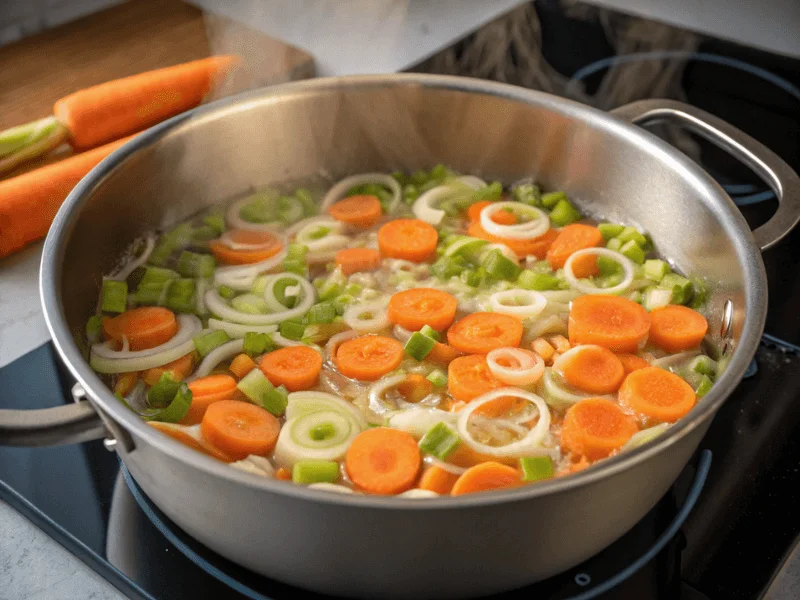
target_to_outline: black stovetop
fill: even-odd
[[[796,562],[782,560],[796,544],[800,520],[800,347],[800,315],[796,300],[800,298],[800,231],[764,255],[770,286],[767,332],[748,376],[721,409],[694,458],[668,494],[631,532],[594,558],[560,576],[502,597],[507,598],[601,598],[607,600],[779,600],[797,596],[777,594],[776,571],[800,568]],[[182,534],[147,500],[100,441],[71,446],[33,449],[0,447],[0,495],[132,599],[269,598],[277,600],[297,596],[299,591],[261,578],[222,559]],[[800,171],[800,62],[706,38],[690,57],[680,81],[684,99],[722,117],[761,140]],[[610,50],[599,25],[566,18],[553,1],[543,0],[535,5],[544,31],[543,54],[561,74],[586,79],[588,92],[598,88]],[[0,370],[0,408],[41,408],[69,402],[72,382],[49,343]],[[725,185],[753,228],[766,221],[775,209],[775,200],[760,181],[713,148],[703,145],[695,158]],[[598,595],[606,582],[618,584]],[[567,42],[580,38],[580,49]],[[704,487],[700,484],[712,458]],[[685,514],[699,492],[696,504]]]

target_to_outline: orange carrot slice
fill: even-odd
[[[513,316],[499,313],[477,312],[468,315],[454,324],[448,331],[447,337],[449,344],[457,350],[467,354],[486,354],[492,350],[503,347],[516,347],[520,344],[523,333],[523,326],[521,320]]]
[[[220,449],[214,446],[200,436],[194,437],[188,432],[185,426],[177,424],[153,421],[147,423],[154,428],[171,437],[177,441],[193,449],[201,452],[218,460],[228,463],[233,462],[237,459]]]
[[[415,439],[407,432],[386,428],[373,428],[360,433],[353,440],[346,453],[345,464],[348,475],[356,486],[367,493],[379,495],[389,495],[398,494],[411,488],[417,478],[421,463],[421,456]]]
[[[517,218],[511,211],[501,210],[496,212],[491,216],[491,220],[496,223],[503,225],[511,225],[517,223]],[[483,209],[492,204],[490,201],[481,201],[470,206],[467,212],[467,217],[470,222],[479,222],[480,218],[480,214]]]
[[[433,288],[414,288],[396,293],[392,296],[388,305],[388,317],[391,322],[412,331],[417,331],[427,325],[438,331],[446,330],[452,323],[455,317],[458,301],[450,294]]]
[[[546,258],[553,269],[562,268],[570,256],[578,250],[599,246],[603,244],[603,237],[598,228],[582,224],[571,224],[561,229],[547,253]],[[587,272],[590,266],[581,264],[582,272]],[[596,257],[589,257],[594,259],[594,267],[596,270]],[[596,274],[593,269],[590,274]],[[574,273],[579,277],[578,273]]]
[[[447,366],[455,359],[462,355],[461,353],[451,346],[443,343],[437,342],[429,354],[425,357],[426,361],[432,362],[441,366]]]
[[[687,414],[696,403],[696,394],[690,385],[676,374],[657,367],[647,367],[633,372],[626,377],[619,391],[619,400],[622,405],[653,419],[663,422],[674,422]]]
[[[277,440],[280,428],[278,420],[266,410],[250,403],[233,400],[222,400],[209,405],[201,422],[201,431],[205,440],[238,460],[252,454],[264,456],[273,450]]]
[[[164,373],[168,372],[175,381],[180,381],[189,376],[194,366],[195,354],[192,352],[171,362],[161,366],[152,368],[142,372],[142,379],[147,385],[152,386],[156,384]]]
[[[317,384],[322,366],[322,357],[318,352],[307,346],[293,346],[273,351],[263,356],[260,362],[260,368],[274,386],[284,385],[291,392],[310,389]]]
[[[359,272],[370,272],[379,269],[381,265],[381,258],[378,251],[370,248],[347,248],[337,252],[335,256],[335,262],[341,268],[343,275],[349,275]]]
[[[438,232],[430,225],[424,221],[413,219],[396,219],[385,224],[378,230],[378,242],[381,254],[385,257],[403,259],[413,262],[424,262],[434,256],[438,239]]]
[[[223,400],[231,400],[237,396],[237,381],[231,376],[224,374],[215,374],[190,381],[188,386],[192,393],[192,400],[189,410],[180,423],[186,425],[194,425],[201,422],[209,406],[214,403]]]
[[[209,241],[209,248],[217,261],[224,264],[233,265],[251,264],[269,259],[280,251],[282,247],[280,239],[274,234],[268,231],[256,230],[234,229],[226,232],[225,238],[229,243],[242,246],[238,248],[233,248],[221,239]]]
[[[433,384],[425,377],[421,375],[412,373],[407,375],[405,380],[399,384],[395,388],[404,398],[407,402],[416,403],[420,401],[433,392]]]
[[[0,181],[0,258],[6,256],[32,242],[45,237],[58,210],[67,196],[82,178],[103,159],[131,138],[125,138],[87,152],[75,155],[55,163]]]
[[[284,481],[292,481],[292,474],[290,470],[281,466],[275,473],[276,479]]]
[[[649,341],[669,352],[678,352],[699,346],[706,334],[708,327],[705,317],[698,312],[688,307],[677,305],[667,305],[650,311],[651,324],[649,337]]]
[[[512,466],[516,466],[519,460],[515,457],[509,457],[505,458],[499,457],[495,457],[476,452],[466,444],[463,443],[458,445],[454,451],[447,458],[448,463],[464,468],[469,468],[481,463],[492,461],[498,462]]]
[[[454,496],[506,488],[514,487],[520,484],[521,480],[520,472],[511,466],[492,461],[481,463],[470,468],[458,478],[453,487],[451,493]]]
[[[229,369],[234,375],[240,379],[244,377],[257,366],[250,356],[244,353],[236,356],[231,362]]]
[[[541,236],[531,239],[519,239],[498,237],[488,233],[482,226],[478,220],[469,225],[468,230],[468,235],[489,241],[495,243],[501,243],[507,246],[519,256],[534,256],[539,259],[544,259],[548,251],[558,234],[556,230],[550,229]]]
[[[123,373],[119,375],[114,386],[114,393],[123,397],[127,396],[139,380],[139,372],[130,372],[128,373]]]
[[[616,354],[622,363],[625,371],[625,376],[636,370],[649,367],[650,363],[646,360],[634,354],[626,353]]]
[[[600,398],[590,398],[578,402],[569,408],[565,415],[562,427],[561,444],[563,450],[577,456],[582,456],[592,461],[603,458],[626,443],[638,430],[635,418],[622,410],[619,405],[609,400]]]
[[[640,343],[644,341],[650,328],[650,316],[642,306],[628,299],[607,295],[583,295],[572,301],[569,317],[569,341],[573,344],[593,344],[605,347],[614,352],[636,352]]]
[[[433,465],[425,470],[422,475],[419,482],[418,487],[422,489],[429,490],[441,495],[446,495],[450,493],[459,476],[437,465]]]
[[[493,376],[484,355],[471,355],[454,359],[449,365],[448,372],[448,391],[452,397],[459,401],[467,402],[494,389],[503,387],[502,383]]]
[[[156,347],[170,340],[178,332],[178,324],[174,313],[168,309],[162,307],[144,306],[128,310],[115,317],[103,319],[103,329],[107,337],[123,344],[123,337],[127,339],[131,350],[136,351]]]
[[[54,115],[69,128],[73,145],[83,148],[91,147],[140,131],[165,119],[199,105],[214,84],[220,82],[239,58],[232,56],[215,56],[139,74],[90,87],[61,98],[54,105]]]
[[[579,346],[557,362],[564,380],[570,385],[591,394],[608,394],[616,392],[622,383],[625,375],[625,369],[620,359],[609,350],[600,346],[589,345],[585,346]]]
[[[355,338],[346,341],[340,345],[334,358],[334,362],[341,373],[347,377],[365,381],[373,381],[398,368],[403,359],[403,345],[395,339],[382,336],[369,335]]]
[[[366,228],[370,227],[378,222],[382,214],[381,204],[378,198],[372,195],[356,195],[348,197],[333,204],[328,210],[329,214],[338,220],[357,227]]]

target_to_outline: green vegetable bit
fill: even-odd
[[[99,340],[102,333],[102,322],[100,316],[94,315],[88,319],[86,326],[86,330],[87,338],[91,341],[95,341]]]
[[[419,443],[420,450],[437,458],[443,461],[448,456],[456,449],[460,442],[460,438],[456,432],[443,422],[439,422],[426,432]]]
[[[315,441],[323,441],[332,438],[336,435],[336,427],[331,422],[325,422],[314,427],[308,432],[311,439]]]
[[[665,261],[657,259],[647,259],[644,264],[644,276],[654,281],[659,282],[663,279],[665,275],[669,274],[671,270],[669,266]]]
[[[690,362],[689,367],[691,371],[705,375],[711,378],[715,377],[717,370],[717,363],[707,355],[701,355],[696,357]]]
[[[618,236],[622,233],[626,226],[620,224],[610,223],[601,223],[597,226],[603,237],[607,241]]]
[[[426,378],[436,387],[444,387],[448,381],[446,372],[440,369],[435,369],[428,374]]]
[[[243,347],[243,351],[250,356],[255,356],[269,352],[275,349],[276,345],[272,339],[267,333],[247,332],[244,337]]]
[[[309,325],[331,323],[337,314],[335,305],[330,302],[322,302],[311,307],[311,308],[307,314],[307,320]]]
[[[483,277],[481,272],[471,269],[464,269],[459,276],[460,280],[469,286],[475,288],[480,286],[483,281]]]
[[[216,214],[204,216],[202,220],[204,224],[212,228],[216,231],[217,235],[221,235],[225,230],[225,221],[223,216]]]
[[[619,250],[619,252],[637,264],[643,264],[645,260],[645,252],[637,242],[633,240],[629,240],[623,244]]]
[[[671,273],[664,276],[659,284],[662,289],[668,289],[672,291],[672,303],[677,304],[685,304],[691,300],[694,293],[694,288],[692,282],[688,279],[675,273]]]
[[[431,265],[431,273],[440,279],[446,280],[459,275],[465,269],[469,267],[469,263],[462,256],[442,256]]]
[[[332,302],[339,316],[343,315],[347,307],[355,301],[355,299],[352,295],[348,294],[343,294],[333,299]]]
[[[475,191],[472,198],[474,202],[481,201],[492,201],[499,200],[502,194],[502,184],[496,181]]]
[[[436,344],[437,341],[419,332],[414,332],[404,346],[404,351],[410,356],[421,362],[429,354]]]
[[[147,405],[151,408],[162,409],[167,407],[173,400],[182,382],[174,380],[170,373],[163,373],[158,382],[147,391]]]
[[[149,389],[147,397],[149,409],[139,415],[146,420],[175,423],[184,418],[188,413],[192,400],[192,392],[186,383],[173,381],[168,372],[161,376],[158,383]]]
[[[567,196],[565,192],[561,191],[547,193],[541,196],[541,203],[543,207],[547,209],[551,209],[555,207],[561,200],[567,200]]]
[[[223,298],[229,300],[236,296],[236,291],[229,287],[225,285],[221,285],[221,286],[217,288],[217,293]]]
[[[521,269],[515,262],[504,256],[500,250],[491,250],[484,259],[482,265],[488,275],[496,279],[511,281],[515,281],[521,272]]]
[[[620,239],[616,237],[609,240],[606,244],[606,248],[615,251],[619,251],[624,243]]]
[[[200,277],[204,278],[211,277],[214,272],[216,264],[214,257],[209,254],[203,254],[187,251],[182,251],[178,260],[178,271],[185,277]]]
[[[517,285],[522,289],[539,291],[556,290],[560,288],[562,282],[557,276],[530,270],[526,270],[521,272],[517,280]]]
[[[275,416],[282,416],[288,403],[288,392],[284,386],[275,387],[259,369],[252,369],[246,376],[239,381],[237,388],[253,403],[265,409]]]
[[[582,217],[581,213],[566,199],[561,199],[551,211],[549,216],[552,223],[560,228],[580,220]]]
[[[635,241],[640,247],[644,248],[648,247],[649,241],[643,234],[633,227],[625,226],[622,232],[616,236],[623,244],[629,241]]]
[[[541,206],[541,190],[536,184],[521,184],[512,188],[511,193],[513,198],[517,201],[535,207]]]
[[[420,329],[419,333],[428,337],[436,341],[440,341],[440,336],[439,332],[434,329],[426,324]]]
[[[101,310],[107,312],[120,313],[125,312],[127,305],[127,299],[128,287],[126,282],[107,279],[102,282],[101,303]]]
[[[522,472],[522,479],[529,482],[552,478],[554,474],[554,466],[551,458],[547,456],[541,456],[537,457],[524,457],[520,458],[520,465]]]
[[[199,354],[203,357],[207,356],[211,351],[225,343],[231,340],[226,332],[221,330],[216,330],[208,333],[197,336],[193,338],[194,345]]]
[[[193,239],[193,229],[191,225],[187,223],[182,223],[171,231],[161,236],[160,240],[151,254],[148,260],[149,263],[158,266],[163,266],[166,261],[172,254],[176,250],[189,245]]]
[[[170,269],[158,267],[149,266],[145,268],[145,271],[139,283],[139,287],[158,284],[163,284],[171,280],[180,278],[180,274]]]
[[[597,258],[597,265],[601,276],[613,276],[621,273],[622,269],[621,265],[615,260],[606,256],[599,255]]]
[[[696,395],[700,398],[704,396],[710,391],[713,386],[713,381],[707,375],[703,375],[695,391]]]
[[[339,478],[339,464],[333,461],[315,460],[302,460],[295,463],[292,473],[292,479],[294,483],[307,485],[317,483],[335,483]]]
[[[195,305],[196,283],[193,279],[176,279],[164,284],[169,286],[166,293],[166,298],[165,305],[172,310],[178,312],[190,313],[195,311]]]
[[[280,335],[288,340],[299,341],[304,337],[305,327],[301,320],[294,319],[292,320],[283,321],[280,325]]]
[[[231,301],[231,305],[236,311],[252,314],[264,314],[269,312],[269,307],[264,299],[261,295],[251,293],[247,293],[234,297]]]

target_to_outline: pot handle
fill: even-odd
[[[15,446],[47,446],[78,443],[102,438],[108,435],[106,427],[98,414],[86,399],[74,403],[50,408],[33,410],[0,410],[0,445]]]
[[[748,166],[765,181],[775,194],[779,202],[778,210],[766,223],[756,229],[753,234],[756,243],[762,251],[776,244],[790,232],[800,220],[800,178],[787,163],[771,150],[750,136],[721,119],[691,105],[667,99],[651,99],[634,102],[610,111],[612,115],[635,124],[643,125],[661,122],[671,122],[681,125],[727,152]]]

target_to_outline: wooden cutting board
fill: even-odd
[[[204,12],[179,0],[130,0],[120,5],[0,48],[0,130],[51,115],[54,102],[67,94],[102,82],[217,54],[236,53],[243,57],[241,68],[212,95],[218,97],[279,82],[313,77],[315,73],[313,58],[305,52],[232,20]],[[41,162],[27,167],[41,166]]]

